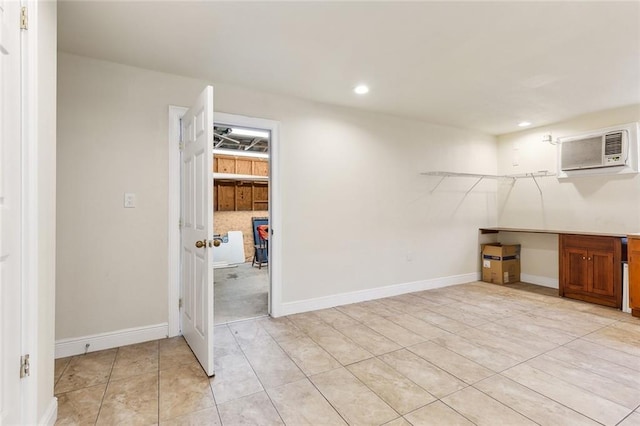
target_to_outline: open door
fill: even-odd
[[[213,283],[213,182],[212,165],[213,123],[213,88],[208,85],[181,120],[181,224],[182,291],[183,305],[181,313],[183,336],[209,377],[214,374],[213,361],[213,310],[214,306]]]

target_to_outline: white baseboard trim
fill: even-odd
[[[38,423],[39,425],[43,425],[54,426],[57,419],[57,415],[58,403],[56,397],[52,397],[49,405],[45,411],[42,417]]]
[[[370,300],[378,299],[413,292],[438,288],[478,281],[478,273],[470,273],[459,275],[432,279],[399,284],[351,292],[292,302],[283,303],[279,312],[282,316],[323,309]]]
[[[558,289],[559,287],[559,279],[541,276],[526,274],[521,274],[521,282],[529,283],[538,285],[546,287]]]
[[[55,358],[61,358],[85,353],[85,346],[89,344],[88,352],[93,352],[101,350],[165,338],[168,336],[168,323],[159,324],[126,329],[86,336],[58,340],[55,344]]]

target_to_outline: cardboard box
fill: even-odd
[[[512,283],[520,281],[520,245],[504,245],[496,243],[483,245],[482,250],[482,280],[489,283],[504,284]]]

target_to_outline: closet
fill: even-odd
[[[268,210],[269,193],[268,186],[269,164],[267,159],[229,156],[225,155],[215,155],[213,168],[214,176],[214,211],[264,211]]]

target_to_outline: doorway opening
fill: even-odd
[[[268,315],[270,287],[269,219],[270,147],[271,133],[269,129],[241,126],[233,121],[222,121],[216,116],[214,124],[213,167],[214,198],[213,202],[214,218],[214,238],[219,238],[221,244],[213,249],[214,263],[214,325]]]
[[[182,280],[181,237],[181,155],[180,151],[181,131],[181,119],[188,108],[173,106],[169,106],[169,137],[168,141],[169,165],[168,236],[168,274],[169,278],[168,295],[168,306],[169,310],[168,333],[169,337],[183,334],[182,313],[184,309],[182,302],[183,291]],[[276,317],[281,315],[282,308],[281,285],[281,240],[280,236],[281,222],[279,175],[279,123],[273,120],[216,112],[214,112],[214,122],[223,125],[248,129],[262,129],[269,132],[268,215],[269,234],[268,239],[268,268],[264,262],[261,269],[267,272],[269,279],[267,310],[269,315]],[[216,282],[216,275],[228,273],[230,269],[219,268],[212,271]],[[221,234],[214,223],[213,233]],[[211,193],[211,201],[213,205],[214,194]],[[214,290],[214,303],[217,296]],[[215,223],[217,213],[213,216]]]

